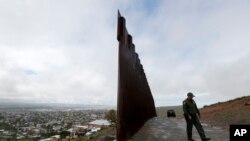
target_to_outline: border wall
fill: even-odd
[[[151,118],[156,116],[155,104],[152,96],[150,88],[148,84],[146,76],[144,72],[143,66],[140,61],[139,56],[135,50],[135,46],[133,43],[133,38],[128,32],[126,28],[126,22],[125,18],[120,15],[118,10],[118,17],[117,38],[118,42],[119,40],[118,63],[118,78],[117,111],[117,141],[123,141],[127,140],[135,134],[144,124],[147,120]]]

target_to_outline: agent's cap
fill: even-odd
[[[194,93],[189,92],[188,94],[187,92],[187,96],[189,96],[196,97],[192,94]]]

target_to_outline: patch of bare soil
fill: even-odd
[[[202,116],[201,120],[204,122],[208,123],[212,126],[218,127],[222,127],[223,129],[228,130],[230,124],[250,124],[250,105],[247,104],[250,102],[250,96],[246,96],[244,97],[239,98],[232,100],[231,100],[224,102],[219,102],[219,103],[208,106],[206,106],[200,110]]]

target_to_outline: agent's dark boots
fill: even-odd
[[[206,138],[202,139],[202,141],[208,141],[212,139],[210,138]]]

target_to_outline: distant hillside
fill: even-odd
[[[23,112],[42,111],[65,111],[88,110],[107,110],[115,108],[113,106],[99,105],[90,105],[76,104],[72,104],[54,103],[32,103],[18,102],[14,102],[9,100],[5,100],[0,98],[0,112]]]
[[[202,116],[201,120],[204,122],[209,123],[209,124],[214,126],[223,127],[224,129],[228,129],[230,124],[250,124],[250,105],[248,105],[250,102],[250,96],[245,96],[243,97],[242,97],[231,100],[224,102],[218,102],[218,103],[207,106],[203,106],[205,107],[200,110]]]

